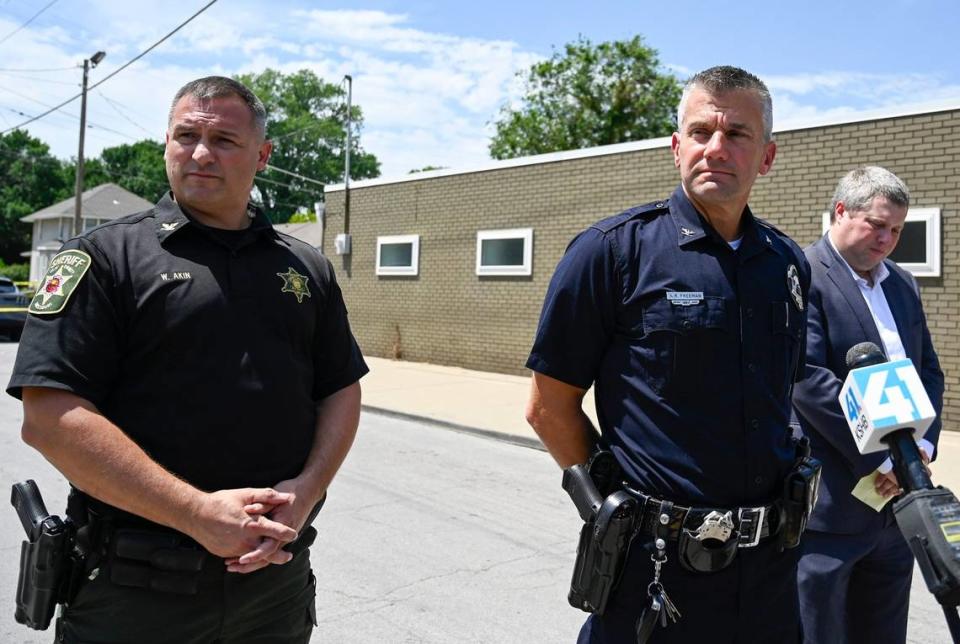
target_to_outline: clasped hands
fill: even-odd
[[[292,559],[292,554],[282,549],[286,544],[295,541],[312,507],[308,499],[298,499],[296,480],[285,480],[270,488],[249,488],[222,490],[206,494],[197,513],[197,520],[190,531],[191,535],[211,553],[224,558],[228,572],[249,573],[272,564],[284,564]]]

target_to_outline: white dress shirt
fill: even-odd
[[[861,293],[873,319],[882,341],[886,355],[888,360],[893,361],[907,358],[893,315],[882,289],[882,283],[890,274],[889,270],[883,262],[877,265],[870,273],[871,281],[861,277],[846,261],[837,249],[829,233],[826,238],[851,274]],[[928,457],[933,454],[933,444],[922,438],[917,441]],[[888,473],[892,468],[892,462],[888,457],[878,469],[882,473]]]

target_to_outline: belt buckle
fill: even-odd
[[[751,508],[739,508],[738,513],[739,535],[738,548],[749,548],[757,546],[760,540],[762,526],[766,511],[766,506],[760,506]]]

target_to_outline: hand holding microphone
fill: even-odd
[[[918,374],[911,361],[907,359],[888,362],[882,351],[873,343],[865,342],[856,345],[847,352],[846,361],[850,370],[841,390],[840,403],[861,455],[889,449],[893,457],[896,475],[901,487],[908,491],[933,488],[925,462],[916,444],[937,416]]]
[[[839,401],[860,453],[865,454],[889,449],[898,481],[905,494],[892,507],[898,526],[918,563],[928,588],[942,606],[954,643],[960,643],[960,615],[956,612],[960,599],[960,503],[949,489],[933,486],[926,465],[927,460],[916,444],[937,416],[911,360],[887,361],[882,351],[873,343],[866,342],[855,345],[847,352],[846,361],[850,370],[841,390]]]

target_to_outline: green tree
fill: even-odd
[[[16,263],[22,261],[20,253],[31,249],[31,225],[20,222],[20,218],[55,203],[65,191],[65,182],[61,162],[50,154],[48,145],[22,130],[15,130],[5,135],[0,134],[0,260],[6,263]]]
[[[271,165],[323,183],[337,183],[343,180],[345,160],[346,93],[342,86],[326,82],[307,69],[286,75],[268,68],[263,73],[242,75],[235,77],[254,91],[264,103],[268,111],[267,135],[274,143]],[[313,203],[323,199],[323,186],[275,170],[259,173],[256,183],[265,210],[272,221],[283,222],[300,206],[312,207]],[[379,177],[379,162],[374,155],[363,151],[358,141],[359,136],[353,136],[351,155],[351,179]],[[362,123],[362,110],[354,105],[351,111],[351,120],[356,133]]]
[[[676,111],[682,91],[679,81],[670,73],[662,71],[657,51],[644,43],[640,35],[625,41],[605,42],[595,46],[584,37],[566,45],[563,52],[556,52],[547,60],[534,64],[525,74],[526,91],[522,106],[516,110],[504,105],[495,123],[496,131],[489,147],[492,158],[500,159],[638,140],[667,135],[673,131]]]
[[[145,139],[132,144],[124,144],[103,149],[99,157],[85,160],[84,181],[84,191],[88,190],[101,184],[111,182],[151,202],[156,202],[169,189],[163,156],[164,152],[164,145],[154,140]],[[69,184],[68,193],[63,198],[73,195],[76,165],[74,158],[64,166],[64,175]]]
[[[157,202],[169,188],[164,161],[164,144],[149,139],[145,139],[132,144],[126,144],[103,149],[100,158],[104,173],[108,176],[110,181],[151,202]]]

